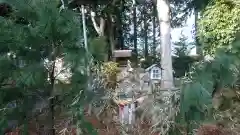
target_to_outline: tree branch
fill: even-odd
[[[105,21],[103,17],[100,17],[100,24],[98,25],[95,18],[96,17],[96,13],[92,11],[91,12],[91,19],[93,23],[93,25],[99,36],[104,36],[105,26]]]
[[[96,13],[95,12],[91,11],[91,19],[93,23],[93,25],[98,34],[100,35],[100,25],[99,27],[95,19]]]
[[[101,17],[100,20],[100,30],[99,28],[100,31],[99,36],[104,36],[105,25],[105,21],[103,17]]]

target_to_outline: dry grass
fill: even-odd
[[[222,125],[206,124],[204,125],[202,125],[197,131],[196,135],[238,135],[236,134],[235,133],[230,131],[230,130],[223,127],[223,125]]]

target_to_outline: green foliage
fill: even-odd
[[[209,54],[212,55],[216,52],[216,48],[231,48],[231,44],[235,39],[236,33],[239,32],[240,28],[240,19],[239,15],[240,11],[239,5],[235,4],[230,1],[226,0],[215,0],[215,2],[207,7],[202,13],[202,17],[198,23],[198,35],[202,44],[205,52],[205,54]]]
[[[207,6],[208,5],[213,1],[211,0],[191,0],[187,1],[182,1],[185,2],[184,13],[188,15],[191,15],[192,11],[195,10],[194,12],[198,11],[197,12],[204,10]],[[180,0],[179,2],[181,2]]]
[[[194,44],[193,42],[189,42],[186,36],[182,33],[181,32],[181,36],[178,41],[174,43],[175,50],[175,54],[176,56],[172,58],[173,60],[173,68],[175,72],[174,76],[179,78],[185,76],[185,73],[189,71],[189,69],[192,65],[194,62],[198,61],[198,58],[192,57],[194,56],[189,56],[190,53],[194,46]]]
[[[105,62],[107,63],[103,63],[102,70],[102,72],[106,80],[107,86],[110,89],[115,89],[117,84],[117,73],[121,72],[120,71],[119,66],[118,68],[118,63],[112,62]]]
[[[174,75],[175,77],[179,78],[185,76],[185,74],[189,71],[190,67],[194,64],[193,63],[198,61],[198,59],[190,56],[182,56],[180,57],[172,57],[173,64],[173,68],[175,72]]]
[[[103,72],[102,70],[103,74],[105,74],[107,76],[113,76],[114,75],[115,76],[120,70],[118,67],[118,63],[112,62],[107,62],[103,64],[103,70],[102,68]]]
[[[171,4],[175,5],[171,7],[171,16],[172,20],[171,25],[172,27],[176,27],[183,26],[184,24],[187,20],[188,16],[191,16],[193,12],[198,12],[203,10],[208,4],[212,2],[212,0],[169,0]]]
[[[95,38],[91,40],[90,39],[89,46],[89,50],[94,59],[96,59],[98,61],[102,62],[106,60],[107,57],[108,59],[107,51],[108,53],[108,49],[106,41],[106,37],[97,37]]]
[[[86,55],[85,50],[79,43],[79,37],[81,30],[81,26],[75,12],[68,10],[59,10],[56,1],[46,0],[25,0],[21,1],[15,0],[9,0],[5,2],[8,3],[12,6],[14,10],[10,18],[0,18],[0,41],[1,45],[0,50],[0,65],[1,69],[0,74],[0,112],[1,122],[0,129],[1,135],[9,120],[16,120],[18,125],[23,125],[27,118],[31,120],[32,112],[35,108],[35,104],[39,101],[39,97],[46,100],[57,96],[61,100],[57,103],[61,105],[66,104],[66,112],[71,111],[74,117],[79,121],[81,121],[77,118],[83,115],[83,106],[88,103],[94,95],[89,91],[84,91],[87,87],[87,83],[86,81],[88,78],[84,72],[86,71],[85,65]],[[70,85],[57,79],[59,75],[55,73],[57,68],[56,63],[59,58],[62,58],[64,62],[64,68],[60,70],[63,72],[69,71],[71,75],[68,79],[70,81]],[[12,102],[17,102],[17,106],[13,109],[6,106]],[[25,20],[25,23],[16,23],[15,18],[17,17]],[[60,90],[55,88],[60,84],[64,87]],[[71,107],[71,103],[75,101]]]
[[[233,44],[231,49],[220,48],[216,50],[216,55],[213,61],[205,61],[199,62],[195,65],[194,65],[185,81],[187,82],[182,86],[181,107],[181,116],[185,122],[189,122],[188,114],[199,113],[203,116],[197,115],[190,119],[196,122],[202,122],[208,120],[212,117],[212,94],[214,91],[214,85],[217,84],[220,88],[225,87],[230,87],[236,84],[238,79],[239,69],[238,71],[240,57],[239,56],[239,51],[240,46],[239,41]]]
[[[191,51],[194,47],[194,43],[192,42],[188,42],[188,39],[182,32],[181,35],[179,39],[179,41],[175,42],[174,41],[175,52],[174,54],[179,57],[185,56],[189,55]]]

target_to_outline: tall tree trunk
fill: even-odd
[[[170,16],[170,4],[168,0],[157,0],[157,6],[158,16],[160,24],[161,38],[161,65],[163,69],[162,74],[162,80],[161,87],[164,88],[171,88],[174,86],[173,81],[172,61],[171,50],[171,35]]]
[[[134,50],[136,61],[136,63],[138,59],[138,55],[137,42],[137,12],[136,14],[137,8],[136,9],[137,4],[136,6],[136,0],[133,0],[133,19],[134,31],[133,35],[134,35],[133,39],[134,38],[133,42],[134,44],[133,43],[134,49]]]
[[[199,14],[198,16],[199,12],[195,9],[194,10],[194,14],[195,20],[194,18],[195,22],[194,24],[195,36],[196,48],[196,52],[201,58],[203,55],[203,54],[201,46],[199,42],[199,40],[197,36],[197,28],[198,30],[197,26],[197,22],[199,18]]]
[[[153,27],[153,40],[152,53],[154,57],[156,54],[156,7],[153,3],[153,17],[152,21],[153,25],[152,23]]]
[[[112,22],[112,16],[109,14],[107,14],[107,18],[106,23],[108,27],[107,30],[106,39],[107,37],[109,48],[108,47],[109,55],[109,60],[113,60],[113,53],[115,49],[115,39],[114,28],[114,24]]]
[[[50,87],[49,98],[50,96],[49,101],[49,124],[50,126],[49,135],[55,135],[55,131],[54,116],[55,112],[54,114],[54,98],[53,93],[54,89],[55,75],[54,77],[55,71],[54,72],[55,68],[55,60],[53,60],[52,68],[49,76],[50,80]],[[56,56],[52,56],[54,57]],[[52,58],[54,59],[56,58]]]
[[[144,34],[144,52],[145,60],[148,56],[148,31],[147,16],[147,11],[145,5],[143,7],[144,21],[144,30],[143,28]]]
[[[124,11],[124,2],[125,2],[124,0],[120,0],[120,6],[121,4],[120,8],[116,7],[115,6],[116,10],[116,14],[117,18],[116,17],[117,21],[116,19],[117,32],[117,36],[118,42],[116,43],[118,43],[116,48],[119,49],[124,49],[124,45],[123,30],[122,15],[122,14]]]
[[[50,127],[49,134],[50,135],[54,135],[56,134],[55,125],[55,108],[54,110],[55,106],[55,97],[54,93],[55,85],[55,81],[56,69],[57,71],[59,67],[56,66],[57,57],[59,53],[58,43],[57,45],[57,43],[53,43],[52,46],[52,53],[49,58],[50,62],[50,70],[49,75],[50,83],[48,97],[49,95],[49,113],[48,115],[49,119],[48,117]]]

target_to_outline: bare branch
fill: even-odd
[[[91,11],[91,19],[93,23],[93,25],[98,34],[100,35],[100,25],[99,27],[95,19],[96,13],[95,12]]]
[[[100,27],[99,31],[100,29],[99,33],[100,31],[99,36],[104,36],[105,22],[104,18],[101,17],[100,20]]]

